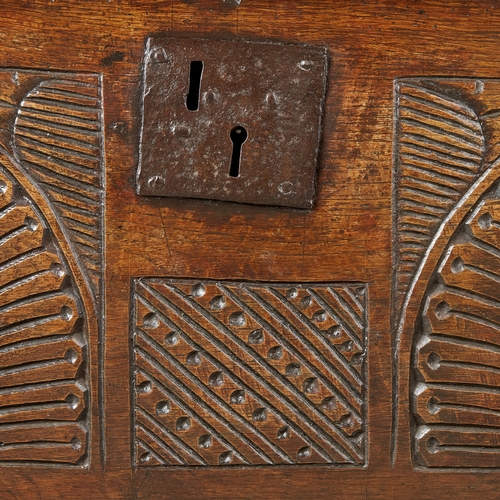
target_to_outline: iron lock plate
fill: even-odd
[[[145,51],[142,102],[142,123],[137,188],[139,195],[197,198],[302,208],[311,208],[315,193],[315,175],[318,159],[327,74],[327,48],[300,44],[181,38],[153,36],[148,39]]]

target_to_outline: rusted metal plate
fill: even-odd
[[[258,204],[310,208],[314,201],[315,177],[320,141],[322,113],[326,89],[327,53],[325,48],[306,45],[245,41],[212,40],[153,36],[147,40],[144,64],[141,143],[137,182],[139,195],[199,198]]]

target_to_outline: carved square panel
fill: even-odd
[[[366,286],[362,284],[273,284],[140,278],[133,282],[133,349],[134,465],[139,466],[183,466],[317,464],[330,464],[342,466],[364,466],[366,458],[366,333],[367,327]]]

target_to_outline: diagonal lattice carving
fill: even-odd
[[[133,282],[133,338],[134,420],[134,462],[137,466],[250,465],[309,463],[363,466],[366,458],[365,424],[366,286],[358,284],[269,284],[157,279],[143,279]]]

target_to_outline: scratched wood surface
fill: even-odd
[[[0,19],[0,479],[2,498],[92,499],[179,498],[469,498],[494,497],[500,486],[499,399],[499,283],[498,120],[500,105],[500,2],[390,2],[306,0],[31,1],[3,0]],[[157,33],[299,42],[328,47],[329,66],[316,199],[311,211],[210,201],[139,196],[135,193],[141,122],[142,65],[146,36]]]

